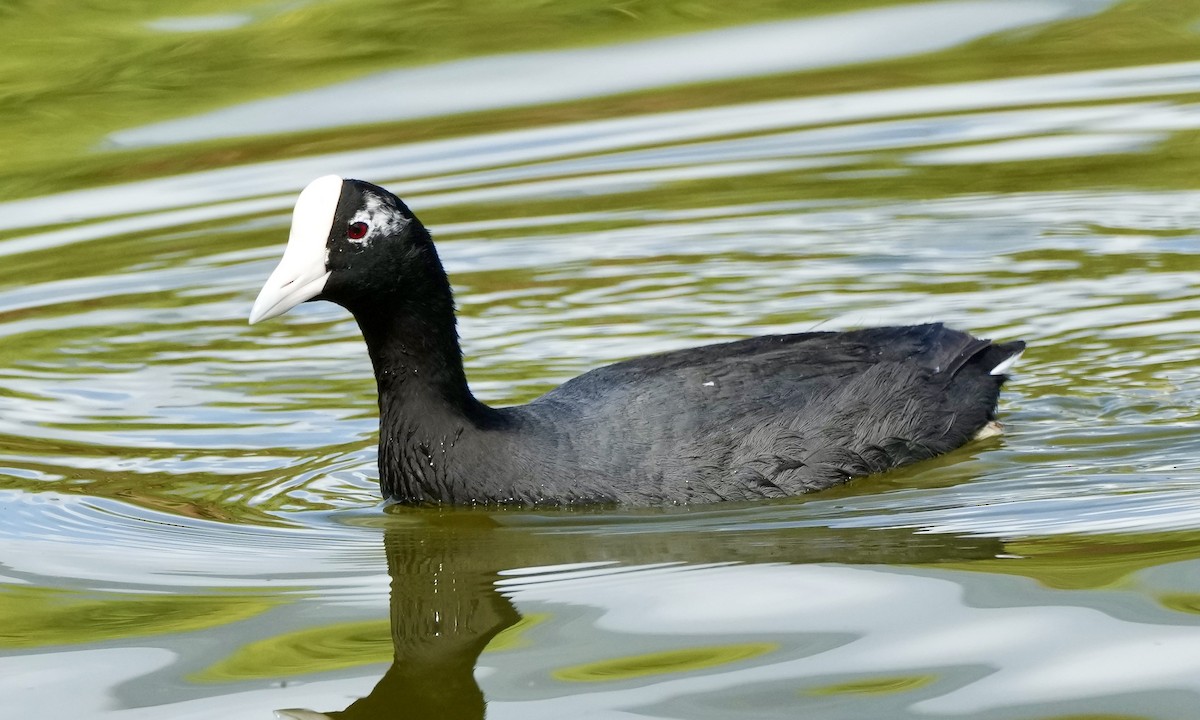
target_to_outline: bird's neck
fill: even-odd
[[[451,414],[471,408],[474,400],[467,383],[454,321],[452,308],[447,309],[439,316],[419,315],[408,308],[401,307],[392,312],[384,311],[356,317],[368,348],[381,399],[386,395],[430,405]]]
[[[380,481],[384,496],[411,502],[445,502],[461,491],[460,478],[447,475],[449,454],[476,440],[491,410],[475,399],[467,384],[456,330],[452,297],[447,283],[425,287],[416,298],[396,296],[354,313],[366,342],[377,382],[380,417]]]
[[[454,300],[449,280],[431,243],[423,251],[411,256],[398,256],[394,267],[389,267],[382,285],[350,297],[345,305],[352,312],[363,334],[374,369],[382,402],[385,395],[416,401],[451,414],[469,411],[476,404],[467,385],[457,333]]]

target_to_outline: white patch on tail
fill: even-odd
[[[1024,350],[1022,350],[1009,357],[1001,362],[990,371],[989,375],[999,375],[1004,374],[1013,367],[1023,354]]]

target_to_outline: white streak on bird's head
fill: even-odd
[[[288,242],[279,264],[268,278],[254,304],[249,317],[251,324],[283,314],[297,305],[320,294],[330,274],[327,268],[327,245],[342,192],[343,178],[328,174],[313,181],[300,193],[295,206]]]
[[[380,196],[368,191],[363,193],[363,201],[361,206],[349,220],[350,225],[360,222],[365,223],[368,227],[367,233],[361,238],[348,237],[349,242],[366,246],[370,244],[379,238],[398,235],[409,222],[393,205]]]

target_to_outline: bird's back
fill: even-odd
[[[785,496],[808,492],[948,451],[965,443],[992,419],[1003,376],[992,372],[1023,349],[1021,342],[999,345],[935,324],[918,326],[769,336],[648,356],[607,366],[577,377],[526,406],[512,409],[522,425],[542,441],[526,446],[553,458],[551,473],[574,469],[577,484],[607,487],[616,501],[638,503],[691,502]],[[537,457],[521,464],[537,473]]]

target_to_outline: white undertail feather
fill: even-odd
[[[1023,350],[1018,352],[1001,362],[990,371],[989,375],[999,375],[1004,374],[1013,367],[1020,358],[1024,352]]]

